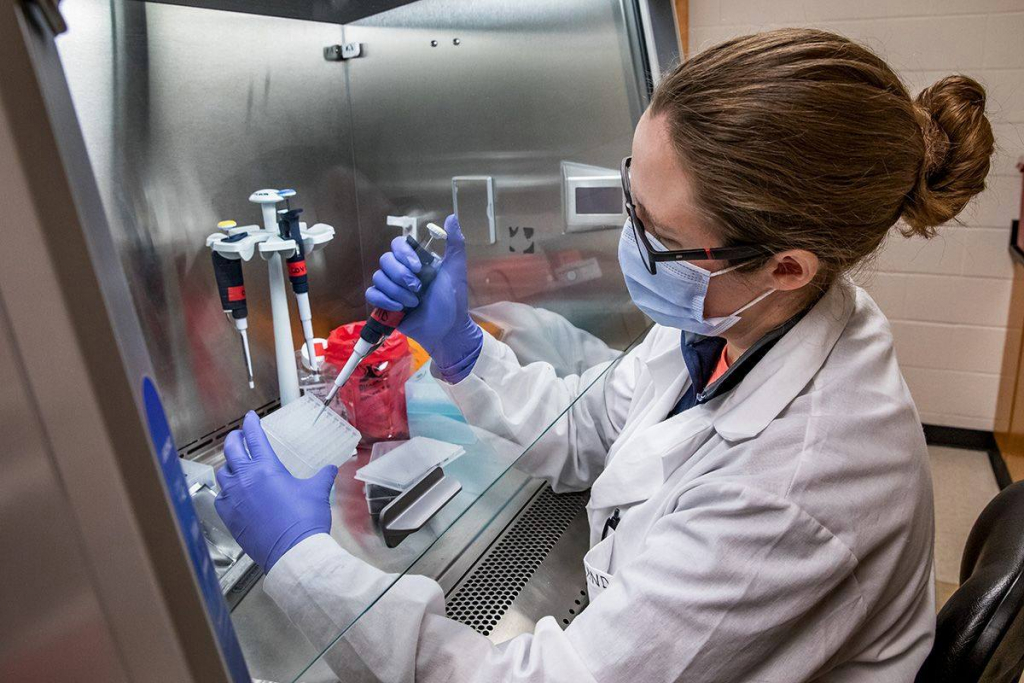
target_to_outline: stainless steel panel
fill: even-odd
[[[280,0],[156,0],[163,3],[275,16],[340,23],[353,21],[409,3],[416,0],[359,0],[355,2],[348,0],[288,0],[284,3]]]
[[[67,0],[63,5],[71,29],[60,44],[92,162],[179,447],[239,417],[246,409],[270,404],[277,397],[265,270],[259,263],[246,268],[257,391],[246,390],[236,334],[221,313],[203,240],[220,218],[255,223],[259,214],[246,200],[252,189],[295,186],[307,220],[331,223],[339,237],[310,262],[311,293],[318,334],[364,314],[363,287],[395,230],[386,228],[386,215],[413,215],[440,221],[451,209],[451,179],[456,176],[494,176],[497,242],[470,247],[473,304],[513,299],[554,309],[617,347],[626,346],[646,324],[627,297],[616,262],[617,230],[582,235],[563,235],[560,164],[564,160],[615,168],[628,151],[634,123],[644,105],[630,1],[594,0],[459,3],[452,0],[425,0],[344,30],[332,25],[184,7],[119,1]],[[520,449],[457,464],[465,491],[460,505],[450,504],[429,534],[419,534],[387,555],[355,489],[337,492],[334,534],[350,551],[390,571],[403,571],[428,548],[451,565],[485,523],[458,526],[434,549],[436,535],[518,455]],[[364,56],[346,63],[324,61],[321,47],[346,40],[364,43]],[[247,614],[255,624],[279,624],[248,598],[234,615],[240,631]],[[281,645],[296,642],[291,631],[277,633]],[[242,638],[250,658],[259,642]],[[470,234],[487,228],[467,220]],[[499,509],[508,498],[486,502]]]
[[[251,190],[266,186],[294,186],[310,222],[322,220],[338,227],[339,238],[310,260],[312,299],[318,334],[363,314],[362,290],[394,230],[384,226],[388,214],[413,214],[441,220],[451,208],[450,179],[460,175],[494,175],[497,198],[497,243],[491,246],[488,226],[467,221],[467,234],[482,234],[470,257],[473,304],[514,299],[552,308],[618,347],[634,337],[644,320],[629,303],[615,261],[616,231],[582,237],[561,235],[560,162],[565,159],[614,167],[626,152],[646,94],[638,81],[635,15],[628,0],[506,3],[424,0],[346,28],[346,39],[365,43],[364,56],[346,63],[324,61],[320,48],[342,40],[336,25],[134,1],[69,0],[62,5],[71,30],[59,41],[79,117],[179,447],[184,446],[277,397],[265,273],[261,262],[246,266],[257,390],[247,390],[236,334],[220,313],[203,239],[222,218],[254,223],[258,214],[246,200]]]
[[[355,197],[351,168],[351,137],[342,63],[324,61],[322,47],[342,41],[338,25],[132,1],[68,0],[62,4],[70,29],[58,42],[89,152],[179,448],[278,396],[265,264],[256,260],[245,267],[256,390],[247,389],[237,334],[221,312],[205,240],[221,219],[234,219],[241,225],[260,222],[258,207],[246,201],[252,191],[266,187],[293,187],[307,223],[326,222],[338,229],[336,240],[308,260],[315,331],[324,337],[334,326],[363,314],[360,244],[355,221]],[[292,305],[294,340],[302,337]]]
[[[61,562],[80,560],[92,583],[127,678],[134,681],[179,680],[226,681],[223,665],[168,499],[139,399],[142,375],[153,374],[115,252],[57,51],[49,32],[31,16],[33,5],[19,2],[0,12],[0,180],[6,191],[5,218],[17,228],[18,250],[0,250],[0,299],[31,417],[4,425],[3,434],[38,428],[75,529],[73,541],[53,528],[7,547],[8,555],[33,558],[38,574],[60,576],[62,567],[46,566],[51,551],[67,552]],[[88,658],[89,641],[45,642],[31,654],[42,671],[54,657]],[[51,526],[63,523],[58,510],[51,519],[45,506],[35,512]],[[22,630],[19,641],[36,635]],[[23,588],[11,578],[10,587]]]
[[[538,480],[530,480],[513,493],[506,492],[502,498],[513,504],[500,504],[497,496],[482,499],[493,518],[491,525],[477,526],[482,532],[466,547],[477,552],[482,546],[486,552],[466,563],[467,554],[451,558],[441,574],[443,552],[429,553],[411,571],[436,578],[447,590],[447,615],[474,628],[497,643],[531,629],[540,617],[553,615],[565,626],[587,605],[582,576],[581,558],[586,551],[589,537],[585,509],[588,493],[554,495],[545,484],[538,490]],[[372,665],[361,657],[369,638],[378,638],[390,612],[402,609],[404,597],[389,591],[295,680],[307,682],[379,680]],[[393,644],[384,640],[380,645],[386,657]],[[276,644],[267,643],[273,653],[280,651]],[[459,524],[453,531],[460,533],[468,530]],[[288,652],[281,655],[293,659]]]
[[[77,524],[65,498],[62,482],[54,467],[32,400],[23,382],[21,362],[11,342],[8,318],[0,301],[0,429],[5,441],[0,457],[0,547],[5,548],[0,597],[0,681],[29,681],[88,680],[117,682],[128,680],[81,550]],[[7,157],[0,157],[0,166],[13,160]]]
[[[501,643],[523,633],[533,632],[537,622],[545,616],[553,616],[563,628],[569,625],[589,603],[582,557],[589,551],[589,526],[586,510],[580,510],[544,560],[526,583],[488,636],[495,643]]]
[[[409,569],[408,573],[429,576],[436,579],[447,595],[532,499],[545,482],[512,469],[489,491],[447,532],[444,542],[433,547]]]
[[[498,644],[521,633],[532,631],[537,621],[545,616],[555,616],[566,627],[587,604],[581,561],[588,548],[589,532],[585,506],[590,494],[585,492],[556,495],[545,485],[447,596],[446,611],[448,617],[470,626]]]
[[[411,537],[397,549],[385,550],[376,525],[369,517],[359,482],[352,480],[354,470],[366,462],[365,454],[342,467],[332,501],[333,527],[331,532],[341,545],[362,559],[385,571],[403,573],[408,571],[435,579],[447,587],[453,583],[500,532],[539,486],[539,482],[515,470],[508,471],[480,496],[461,494],[431,522],[426,531]],[[231,613],[251,673],[255,678],[289,682],[301,674],[302,681],[336,680],[320,658],[321,652],[312,645],[263,591],[261,579]],[[472,491],[491,482],[478,475],[487,470],[485,465],[446,469]],[[339,671],[347,671],[357,679],[360,674],[357,664],[346,663],[343,645],[333,645],[326,656]],[[487,454],[479,451],[468,454],[462,458],[486,458]]]
[[[469,228],[465,235],[468,244],[478,244],[491,245],[495,243],[497,238],[496,233],[494,203],[494,189],[493,178],[489,176],[457,176],[452,178],[452,201],[453,211],[458,217],[461,223]]]
[[[676,10],[677,6],[675,0],[636,0],[643,28],[643,36],[652,80],[656,84],[664,74],[674,67],[681,59],[681,47]]]
[[[364,56],[347,64],[352,111],[365,275],[369,276],[395,230],[384,227],[386,215],[417,215],[438,221],[451,211],[450,180],[456,176],[494,176],[497,243],[489,246],[484,222],[477,220],[462,226],[470,238],[469,261],[472,304],[480,305],[502,300],[522,301],[556,310],[577,325],[622,348],[643,327],[643,319],[628,299],[617,264],[618,229],[583,236],[563,234],[560,164],[564,160],[614,168],[629,151],[633,128],[646,101],[645,85],[637,79],[637,36],[631,1],[602,0],[522,1],[482,0],[470,3],[447,0],[425,0],[345,26],[345,40],[364,43]],[[586,278],[559,276],[586,262]]]

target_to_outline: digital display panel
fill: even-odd
[[[576,213],[582,215],[607,214],[620,214],[623,210],[623,197],[622,188],[615,186],[609,187],[575,187],[575,197]]]

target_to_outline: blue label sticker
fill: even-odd
[[[177,451],[162,404],[155,386],[150,378],[144,377],[142,387],[142,393],[149,431],[183,538],[195,571],[208,614],[232,680],[238,683],[249,683],[251,679],[230,618],[230,612],[222,594],[215,570],[200,529],[197,516],[189,496],[184,475],[178,460]]]

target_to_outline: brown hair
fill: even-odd
[[[984,113],[985,90],[966,75],[945,77],[912,100],[900,79],[886,63],[868,49],[838,35],[818,30],[785,29],[736,38],[711,48],[679,65],[661,81],[652,99],[650,114],[668,115],[673,141],[692,180],[699,209],[729,244],[750,243],[768,245],[774,252],[803,248],[818,256],[822,268],[816,283],[822,288],[876,250],[890,229],[902,216],[905,235],[933,236],[935,226],[955,218],[972,196],[983,190],[993,148],[993,134]]]

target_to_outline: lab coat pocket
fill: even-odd
[[[583,559],[587,582],[588,596],[592,603],[608,586],[614,577],[610,572],[613,543],[616,533],[612,531],[606,538],[590,549]]]

